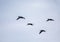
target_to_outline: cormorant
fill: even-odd
[[[41,32],[47,32],[44,30],[40,30],[39,34],[43,33]]]
[[[26,24],[28,25],[32,25],[33,27],[33,24],[31,23]]]
[[[15,20],[24,19],[26,19],[22,16],[17,16],[19,17]]]
[[[47,21],[55,21],[52,19],[47,19]]]

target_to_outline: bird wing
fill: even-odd
[[[20,19],[19,16],[16,20]]]

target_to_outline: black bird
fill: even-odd
[[[31,23],[26,24],[29,25],[33,26],[33,24]]]
[[[43,33],[41,32],[47,32],[44,30],[40,30],[39,34]]]
[[[15,20],[24,19],[26,19],[22,16],[17,16],[19,17]]]
[[[47,21],[55,21],[52,19],[47,19]]]

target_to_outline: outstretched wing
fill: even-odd
[[[19,20],[20,18],[19,17],[15,20]]]

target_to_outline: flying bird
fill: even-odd
[[[29,25],[33,26],[33,24],[31,23],[26,24]]]
[[[44,30],[40,30],[39,34],[43,33],[41,32],[47,32]]]
[[[47,19],[47,21],[55,21],[52,19]]]
[[[24,19],[26,19],[22,16],[17,16],[19,17],[15,20]]]

